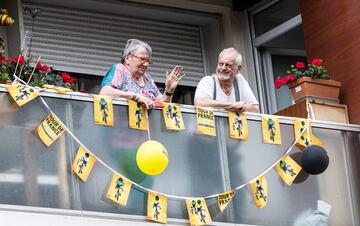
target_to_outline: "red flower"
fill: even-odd
[[[278,89],[284,84],[285,84],[284,80],[280,78],[277,78],[274,83],[275,83],[275,88]]]
[[[66,83],[72,84],[76,83],[77,79],[72,77],[70,77],[67,81]]]
[[[42,67],[42,65],[40,61],[37,61],[36,68],[37,69],[39,69],[39,71]]]
[[[286,76],[282,79],[286,82],[284,83],[288,83],[290,81],[290,77],[288,76]]]
[[[77,79],[72,77],[67,73],[63,72],[62,74],[61,72],[61,77],[64,83],[71,84],[72,84],[76,83]]]
[[[5,60],[10,63],[17,63],[19,61],[20,64],[23,64],[24,62],[25,61],[23,56],[17,56],[17,57]]]
[[[70,75],[64,72],[62,72],[61,75],[61,77],[64,83],[65,82],[66,84],[66,82],[70,77]]]
[[[46,71],[50,68],[49,67],[45,65],[42,65],[41,68],[41,70]]]
[[[296,68],[301,69],[299,68],[304,68],[305,66],[306,65],[302,62],[296,62]]]
[[[0,63],[5,61],[5,58],[1,56],[0,57]]]
[[[319,58],[314,58],[311,63],[317,66],[320,66],[322,64],[323,60]]]
[[[291,82],[295,80],[295,78],[294,74],[291,74],[287,75],[288,79],[289,82]]]
[[[25,60],[23,56],[18,56],[14,58],[14,62],[20,62],[18,63],[23,64]]]

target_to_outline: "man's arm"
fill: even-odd
[[[250,112],[259,113],[259,105],[257,104],[247,104],[243,102],[235,102],[237,103],[232,103],[227,109],[227,110],[237,112]]]
[[[195,98],[195,106],[206,107],[219,108],[223,108],[229,111],[240,112],[253,112],[257,113],[259,112],[259,108],[258,104],[247,104],[243,102],[223,102],[217,101],[210,99],[202,97],[197,97],[199,98]]]
[[[221,108],[227,109],[233,103],[229,102],[221,102],[217,101],[204,97],[197,97],[196,99],[195,97],[194,104],[195,106],[204,107]]]

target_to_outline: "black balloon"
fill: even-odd
[[[319,174],[325,171],[327,168],[329,164],[329,158],[327,154],[326,150],[319,146],[315,145],[311,145],[309,146],[304,148],[303,151],[301,159],[301,163],[302,167],[307,173],[315,175]]]

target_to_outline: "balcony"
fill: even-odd
[[[157,176],[148,176],[139,171],[136,165],[135,156],[137,148],[148,139],[148,132],[128,128],[128,117],[127,102],[123,100],[113,100],[114,108],[115,127],[94,126],[93,117],[93,97],[82,94],[57,94],[44,92],[42,95],[52,111],[56,114],[81,142],[109,167],[143,187],[170,195],[190,197],[204,197],[224,192],[248,182],[277,161],[294,142],[293,118],[280,117],[282,141],[281,146],[262,143],[261,114],[248,114],[249,138],[246,142],[229,138],[227,112],[215,111],[216,119],[217,137],[212,137],[196,134],[196,118],[193,106],[182,106],[182,114],[184,119],[186,130],[178,132],[166,131],[161,110],[152,110],[149,115],[151,139],[159,141],[166,147],[169,154],[169,166],[163,173]],[[104,197],[113,173],[103,164],[97,161],[86,184],[80,181],[70,168],[79,145],[66,131],[50,148],[46,148],[37,136],[36,127],[48,114],[39,98],[18,109],[4,87],[0,87],[0,192],[0,216],[7,222],[17,222],[22,221],[36,225],[49,225],[49,221],[54,225],[113,225],[118,224],[139,225],[154,225],[146,219],[147,192],[133,184],[127,206],[116,206]],[[222,213],[218,210],[216,198],[211,198],[206,200],[214,225],[292,225],[305,217],[316,208],[317,200],[322,200],[332,205],[328,225],[359,225],[359,188],[358,167],[360,135],[360,126],[330,123],[316,121],[312,123],[314,134],[325,142],[330,161],[329,167],[323,174],[300,179],[290,187],[283,183],[274,169],[265,174],[269,189],[269,200],[264,208],[258,209],[252,199],[250,185],[238,190],[226,210]],[[168,197],[168,225],[188,225],[188,216],[184,200]],[[296,146],[291,153],[301,151]]]

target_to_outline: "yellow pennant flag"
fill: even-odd
[[[113,176],[107,192],[106,197],[115,202],[121,205],[126,206],[132,184],[130,181],[123,177],[117,174],[113,174]]]
[[[261,176],[255,180],[251,183],[253,199],[254,200],[256,205],[258,208],[262,208],[267,204],[268,198],[268,187],[267,182],[265,176]]]
[[[197,115],[197,131],[200,135],[201,134],[212,136],[216,136],[215,117],[212,109],[210,108],[206,108],[196,107]]]
[[[148,192],[148,196],[147,213],[147,218],[150,220],[166,224],[167,222],[167,197],[163,195],[151,192]]]
[[[94,96],[94,120],[95,124],[100,125],[110,126],[114,126],[114,122],[113,107],[112,100],[110,97],[100,96]]]
[[[72,165],[72,168],[75,173],[76,173],[83,182],[86,182],[91,171],[93,167],[96,162],[96,158],[87,151],[81,146],[80,146],[77,153],[76,157]]]
[[[275,117],[270,117],[262,116],[262,126],[263,140],[265,143],[276,144],[280,144],[282,143],[281,139],[280,126],[279,119]]]
[[[217,196],[217,200],[219,208],[221,211],[222,213],[226,207],[227,207],[229,203],[232,199],[236,192],[235,190],[230,190],[230,191],[220,194]]]
[[[190,225],[202,225],[211,224],[212,222],[211,217],[206,204],[205,200],[202,198],[200,199],[188,199],[186,200],[186,204],[188,212],[189,217]]]
[[[39,94],[39,93],[35,88],[28,86],[22,85],[18,83],[13,83],[13,84],[7,87],[9,93],[19,107],[23,105],[36,98]]]
[[[62,124],[56,116],[55,114],[51,113],[38,125],[37,130],[38,134],[43,143],[48,147],[57,139],[60,137],[65,130],[64,126]]]
[[[167,129],[172,130],[183,130],[186,128],[185,127],[182,116],[180,107],[176,104],[174,104],[164,103],[163,114],[164,119],[165,123]]]
[[[229,121],[229,125],[230,137],[234,139],[247,140],[248,138],[248,128],[247,117],[245,113],[239,113],[229,112],[228,115]]]
[[[294,121],[294,127],[295,139],[298,139],[300,135],[300,138],[296,144],[302,148],[306,147],[312,144],[313,145],[317,145],[323,147],[325,146],[324,142],[314,135],[313,135],[311,127],[311,122],[309,122],[309,135],[306,127],[307,121],[306,119],[296,118]],[[310,138],[310,143],[308,137],[308,135]],[[303,133],[301,132],[305,130],[305,132]]]
[[[148,130],[148,126],[146,110],[142,107],[140,103],[130,100],[128,102],[129,111],[128,109],[129,119],[129,127],[134,129],[143,130]]]
[[[276,166],[276,170],[279,175],[284,182],[290,186],[291,186],[297,175],[298,175],[302,168],[289,156],[287,155],[278,162]]]

